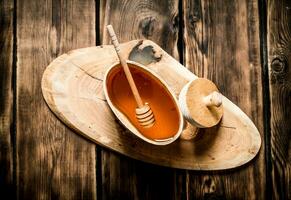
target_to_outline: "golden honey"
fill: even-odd
[[[128,64],[130,70],[139,92],[142,99],[144,103],[147,102],[151,108],[154,114],[155,120],[155,124],[150,128],[145,128],[141,126],[136,118],[135,110],[137,106],[124,72],[121,66],[115,67],[113,68],[108,76],[107,82],[106,84],[108,92],[108,95],[113,105],[128,118],[128,119],[138,130],[141,133],[146,137],[153,140],[160,140],[170,138],[174,136],[178,132],[180,119],[179,118],[179,114],[177,106],[173,98],[170,93],[160,82],[157,78],[141,68],[136,67],[132,64]]]

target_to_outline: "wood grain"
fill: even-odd
[[[123,1],[115,0],[101,0],[101,16],[100,31],[102,32],[100,40],[102,44],[109,44],[109,38],[106,32],[106,25],[111,23],[115,30],[120,42],[124,42],[136,39],[151,39],[159,45],[175,58],[179,57],[177,48],[178,32],[178,0],[163,0],[159,1],[141,0],[127,0]],[[118,198],[127,197],[138,199],[180,199],[181,195],[185,193],[184,188],[177,185],[184,177],[184,171],[178,173],[177,171],[147,164],[141,164],[140,162],[129,159],[125,159],[107,150],[102,150],[102,172],[103,170],[102,183],[103,199],[112,199],[117,196]],[[121,182],[115,182],[115,177],[119,177]],[[179,193],[174,192],[178,190],[169,188],[178,188]],[[128,178],[128,174],[130,174],[131,179]],[[109,191],[116,191],[115,194]],[[123,187],[129,185],[131,187]]]
[[[120,155],[116,156],[115,154],[103,151],[102,160],[103,163],[102,168],[108,170],[105,170],[102,178],[103,190],[103,195],[102,199],[185,199],[186,196],[184,170],[174,170],[170,168],[160,167],[131,159]]]
[[[180,46],[184,40],[186,44],[180,57],[184,59],[184,64],[201,77],[208,77],[218,84],[220,90],[233,101],[239,104],[258,126],[261,133],[263,129],[261,111],[261,77],[258,47],[258,6],[256,1],[246,0],[223,3],[219,1],[197,0],[178,1],[182,6],[177,8],[177,1],[164,1],[96,0],[96,12],[93,0],[77,1],[57,0],[40,1],[0,0],[0,155],[0,189],[1,197],[18,193],[18,197],[26,199],[46,198],[82,198],[95,199],[96,190],[96,177],[100,190],[97,196],[101,199],[119,198],[137,199],[290,199],[290,118],[290,0],[267,1],[268,29],[268,66],[270,71],[271,113],[272,188],[265,188],[264,147],[255,162],[236,170],[220,172],[188,172],[161,167],[133,160],[107,150],[102,150],[95,163],[94,146],[68,129],[51,114],[44,102],[40,90],[41,75],[48,63],[62,53],[74,48],[95,45],[94,14],[101,19],[96,22],[96,44],[102,39],[104,44],[109,41],[103,33],[106,23],[111,22],[118,30],[123,42],[138,38],[148,38],[153,40],[178,59],[177,40]],[[13,36],[13,12],[17,10],[15,27],[19,39],[13,50],[13,43],[17,38]],[[13,172],[17,179],[17,192],[13,186]],[[272,189],[273,196],[265,196],[268,189]],[[178,19],[177,15],[183,15],[183,25]],[[97,164],[97,178],[94,172]],[[17,76],[13,73],[17,66]],[[13,146],[15,138],[18,144]]]
[[[135,39],[149,39],[155,42],[163,48],[169,54],[178,59],[179,56],[177,47],[178,33],[178,0],[172,0],[168,1],[164,0],[159,1],[143,0],[127,0],[123,1],[113,0],[101,0],[101,5],[100,9],[105,8],[99,13],[103,14],[99,18],[102,19],[100,30],[102,33],[101,44],[110,44],[110,39],[106,29],[106,25],[111,24],[114,28],[120,43],[129,41]]]
[[[0,67],[0,149],[0,194],[7,197],[13,197],[13,142],[13,134],[14,129],[13,124],[13,83],[13,39],[14,41],[13,32],[13,20],[14,2],[11,0],[4,0],[0,2]]]
[[[258,8],[257,1],[233,1],[223,4],[219,1],[197,0],[193,1],[183,1],[183,8],[185,28],[184,39],[185,43],[184,52],[184,64],[196,74],[201,77],[207,77],[217,84],[219,89],[224,95],[228,97],[250,116],[257,126],[261,133],[263,133],[261,69],[260,61],[259,42],[259,27]],[[187,182],[187,191],[190,199],[216,198],[227,199],[265,199],[265,178],[264,155],[264,148],[261,148],[260,153],[256,160],[249,165],[233,171],[207,173],[187,172],[186,178]]]
[[[271,155],[272,169],[273,191],[273,199],[291,199],[291,142],[290,138],[291,128],[290,124],[291,114],[291,48],[291,2],[286,0],[274,1],[272,0],[267,3],[267,13],[268,33],[267,31],[268,47],[269,71],[270,73],[269,78],[270,82],[269,86],[271,99],[270,98],[271,120]]]
[[[85,140],[74,133],[62,124],[49,110],[43,99],[41,92],[41,80],[42,74],[47,64],[60,54],[74,48],[95,45],[95,4],[93,0],[79,1],[75,0],[71,1],[19,1],[17,3],[17,103],[17,159],[17,193],[19,198],[24,199],[96,199],[96,178],[95,145]]]

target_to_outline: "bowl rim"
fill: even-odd
[[[157,79],[168,91],[173,98],[172,98],[175,103],[177,107],[177,110],[179,114],[179,128],[177,132],[173,137],[163,140],[153,140],[148,138],[141,134],[127,118],[127,117],[114,106],[109,97],[107,89],[107,78],[111,71],[121,63],[119,61],[112,64],[106,71],[104,75],[103,84],[103,91],[107,102],[114,114],[124,127],[130,131],[133,134],[143,140],[149,143],[156,145],[165,145],[169,144],[173,142],[179,138],[183,130],[184,124],[184,118],[181,110],[179,106],[179,103],[175,94],[174,93],[165,81],[156,73],[145,66],[141,64],[134,61],[128,60],[125,61],[128,63],[134,65],[149,73]],[[121,117],[125,120],[131,125],[129,128],[124,122],[124,121],[120,119]]]

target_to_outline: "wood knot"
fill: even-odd
[[[197,10],[197,12],[192,13],[194,14],[189,14],[188,17],[189,23],[192,28],[195,28],[196,27],[196,23],[200,21],[201,17],[200,19],[200,14]]]
[[[143,36],[147,38],[153,35],[154,30],[154,26],[155,27],[157,22],[155,18],[153,17],[147,17],[142,20],[141,21],[139,25],[139,29],[141,29],[142,33]]]
[[[203,189],[205,193],[212,193],[216,192],[216,188],[214,180],[213,180],[209,177],[205,179],[204,180],[204,185]]]
[[[287,74],[286,72],[287,66],[286,66],[287,64],[285,60],[285,59],[278,58],[274,58],[271,63],[271,83],[273,84],[278,83],[280,84],[284,82],[286,78]]]
[[[271,64],[271,68],[274,74],[275,73],[279,73],[283,72],[285,67],[285,63],[280,59],[279,58],[275,58],[275,60],[274,58]]]
[[[207,180],[206,178],[204,182],[207,187],[210,188],[210,187],[212,183],[212,181],[209,177]]]
[[[219,199],[226,199],[224,198],[223,197],[223,196],[216,192],[216,187],[214,181],[215,180],[213,180],[209,177],[204,180],[204,186],[203,190],[204,194],[204,198],[202,198],[206,200]]]
[[[199,21],[200,20],[200,16],[199,18],[198,13],[194,13],[196,14],[190,14],[189,17],[190,23],[193,24]]]

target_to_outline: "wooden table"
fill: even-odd
[[[45,1],[21,0],[2,0],[0,4],[0,133],[0,190],[2,195],[27,199],[255,199],[291,199],[291,155],[290,135],[291,131],[291,3],[287,0],[270,0],[266,2],[262,0],[221,1],[177,0],[142,1],[128,0],[73,0],[69,1],[49,0]],[[261,133],[263,144],[259,154],[252,162],[237,169],[211,172],[180,170],[156,166],[127,158],[100,147],[76,134],[65,126],[54,116],[45,103],[41,93],[40,81],[45,67],[56,57],[72,49],[110,43],[104,26],[112,23],[121,42],[139,38],[146,38],[154,41],[200,77],[206,77],[217,83],[222,93],[242,108],[255,123]]]

